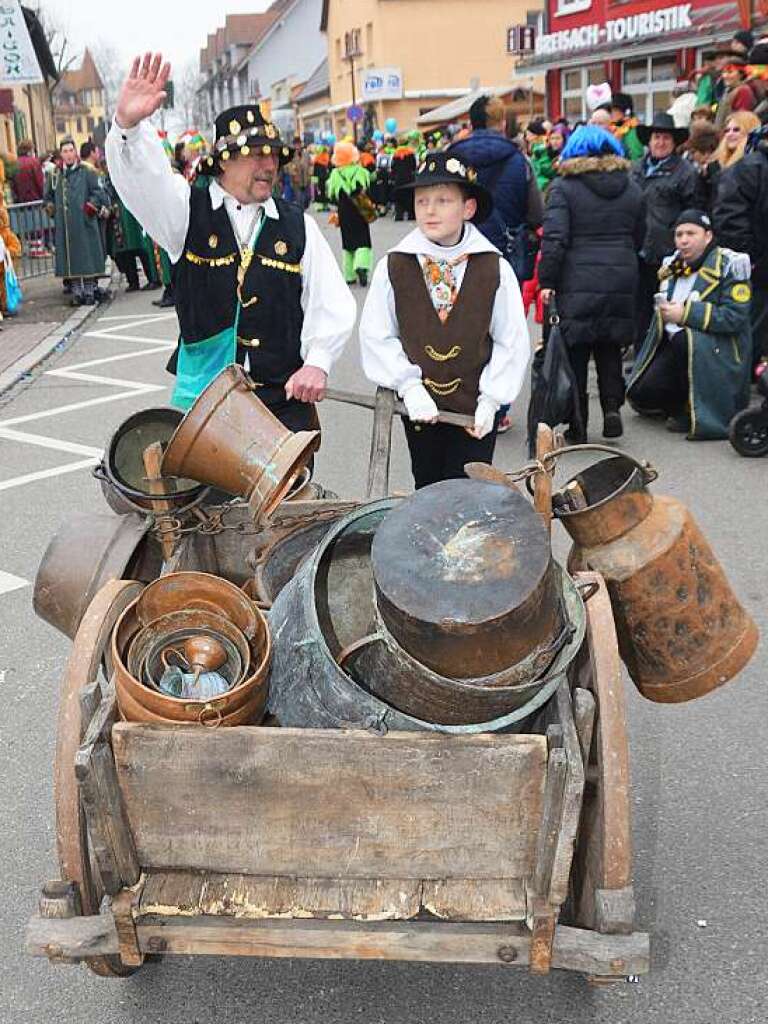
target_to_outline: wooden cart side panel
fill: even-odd
[[[501,870],[510,878],[526,879],[532,873],[546,771],[546,739],[538,736],[490,736],[454,737],[399,733],[380,737],[357,731],[235,728],[210,731],[191,728],[167,728],[120,723],[112,731],[119,782],[141,865],[146,869],[179,868],[261,875],[399,879],[498,878]]]
[[[179,917],[221,916],[256,920],[272,918],[376,921],[413,919],[424,910],[445,921],[523,921],[526,915],[525,887],[522,881],[509,879],[420,881],[411,879],[349,879],[252,876],[182,871],[155,871],[147,877],[139,909],[140,916],[155,915]]]
[[[607,589],[599,573],[581,573],[578,578],[599,584],[599,589],[587,602],[587,656],[582,660],[577,683],[594,694],[596,709],[580,834],[581,840],[577,858],[578,889],[577,894],[577,919],[579,924],[605,931],[628,932],[632,929],[634,915],[629,757],[624,687],[613,616]]]

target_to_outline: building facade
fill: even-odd
[[[199,90],[200,103],[204,124],[199,127],[203,130],[209,132],[218,113],[230,107],[250,101],[252,91],[247,66],[243,67],[243,62],[255,44],[270,27],[276,16],[274,6],[267,11],[259,14],[227,15],[224,26],[208,35],[206,45],[200,52],[200,71],[203,81]]]
[[[53,109],[55,128],[58,141],[65,136],[71,137],[79,148],[82,143],[93,139],[97,131],[103,131],[106,117],[106,103],[104,85],[90,51],[86,48],[80,69],[64,72],[54,94],[54,105]]]
[[[268,11],[273,14],[272,22],[241,63],[238,73],[251,84],[250,100],[261,104],[262,109],[279,128],[284,137],[293,136],[297,129],[296,112],[294,101],[302,86],[309,80],[327,54],[327,44],[320,27],[323,0],[278,0]]]
[[[371,123],[383,129],[388,118],[396,120],[399,132],[414,128],[420,116],[480,87],[501,95],[515,87],[542,87],[540,81],[514,75],[514,59],[507,54],[507,33],[511,25],[527,22],[530,0],[482,0],[482,16],[472,16],[473,4],[465,0],[324,0],[322,26],[327,33],[331,106],[335,133],[343,136],[352,129],[346,113],[352,105],[364,105]]]
[[[297,130],[307,144],[319,141],[321,136],[333,130],[333,119],[330,113],[330,87],[327,56],[302,87],[295,100]]]
[[[766,5],[753,1],[694,0],[680,5],[662,0],[547,0],[537,37],[535,55],[519,63],[518,70],[546,73],[547,112],[553,117],[564,115],[572,121],[587,116],[585,97],[587,85],[609,82],[613,90],[629,94],[633,100],[636,114],[641,121],[650,122],[655,112],[667,110],[673,101],[672,91],[677,81],[687,78],[703,61],[704,52],[714,44],[731,38],[735,31],[765,19],[761,9]]]

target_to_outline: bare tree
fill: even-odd
[[[113,44],[102,37],[88,47],[93,57],[104,86],[107,121],[109,121],[115,109],[120,88],[127,72],[127,67],[119,51]]]
[[[177,120],[183,121],[185,127],[201,127],[201,104],[198,90],[201,80],[197,60],[192,60],[180,68],[178,74],[173,75],[175,96],[174,107]]]
[[[80,53],[72,47],[67,30],[57,18],[49,11],[39,7],[33,8],[43,29],[57,72],[57,77],[53,79],[45,79],[49,94],[53,97],[63,75],[78,61]]]

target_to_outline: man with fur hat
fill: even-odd
[[[373,383],[398,391],[410,417],[404,423],[416,488],[463,476],[465,463],[492,463],[497,433],[498,411],[519,395],[530,356],[530,343],[518,284],[511,266],[474,225],[487,222],[493,205],[490,193],[478,183],[477,173],[451,152],[428,154],[412,185],[417,226],[377,266],[359,328],[364,373]],[[441,410],[473,416],[472,429],[436,422]]]
[[[638,328],[636,339],[636,351],[644,336],[653,315],[658,272],[664,257],[674,249],[674,226],[679,215],[685,209],[702,207],[703,188],[694,165],[680,156],[677,150],[688,137],[688,129],[676,127],[672,117],[665,113],[657,113],[651,125],[640,125],[636,130],[641,143],[649,148],[646,155],[632,165],[631,176],[643,193],[646,201],[646,233],[640,252],[640,273],[637,304]]]
[[[216,119],[216,137],[212,154],[201,161],[200,172],[211,177],[207,187],[191,189],[183,177],[173,173],[156,133],[146,120],[163,104],[170,68],[159,53],[135,59],[129,76],[123,84],[106,147],[112,182],[125,204],[176,263],[176,304],[180,325],[179,347],[168,368],[177,376],[172,402],[185,409],[223,368],[235,361],[245,364],[258,388],[258,395],[289,430],[307,430],[315,420],[313,404],[324,397],[328,375],[354,326],[355,303],[315,222],[299,208],[272,195],[279,168],[290,160],[292,152],[255,104],[228,109]]]
[[[659,274],[658,306],[626,391],[630,405],[647,414],[666,414],[668,430],[687,434],[689,440],[726,439],[731,418],[748,404],[751,358],[750,306],[751,294],[749,256],[717,246],[709,217],[703,210],[691,209],[681,212],[675,226],[675,252],[665,259]]]

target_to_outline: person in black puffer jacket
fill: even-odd
[[[479,184],[492,194],[494,210],[490,218],[477,226],[481,233],[504,254],[507,242],[506,233],[514,230],[527,223],[531,227],[539,227],[533,210],[529,210],[529,187],[539,193],[535,180],[531,182],[533,172],[526,158],[515,143],[505,135],[505,107],[499,99],[483,96],[474,102],[469,112],[473,130],[469,137],[452,145],[448,151],[477,171]]]
[[[705,201],[703,184],[694,165],[680,156],[675,149],[688,139],[688,129],[676,127],[672,117],[665,113],[657,113],[651,125],[642,125],[637,128],[638,139],[648,147],[647,155],[634,163],[631,172],[632,178],[645,195],[647,211],[646,235],[640,248],[640,274],[637,307],[637,329],[635,333],[635,351],[639,351],[654,313],[654,295],[658,290],[658,272],[665,256],[674,251],[674,226],[681,212],[690,208],[701,208]]]
[[[752,295],[751,318],[753,342],[753,361],[755,365],[768,356],[768,124],[750,134],[745,157],[722,173],[713,215],[716,236],[722,246],[748,254],[752,262]]]
[[[630,163],[624,158],[622,146],[608,131],[591,124],[576,130],[564,149],[559,166],[560,177],[551,184],[545,210],[539,276],[544,301],[549,301],[555,292],[560,322],[578,384],[585,432],[581,437],[572,428],[568,440],[585,442],[588,404],[587,373],[590,355],[594,357],[597,369],[600,400],[604,418],[603,437],[621,437],[623,429],[619,410],[624,401],[621,350],[633,338],[636,326],[635,305],[638,277],[637,255],[645,233],[645,204],[641,191],[629,176]]]

